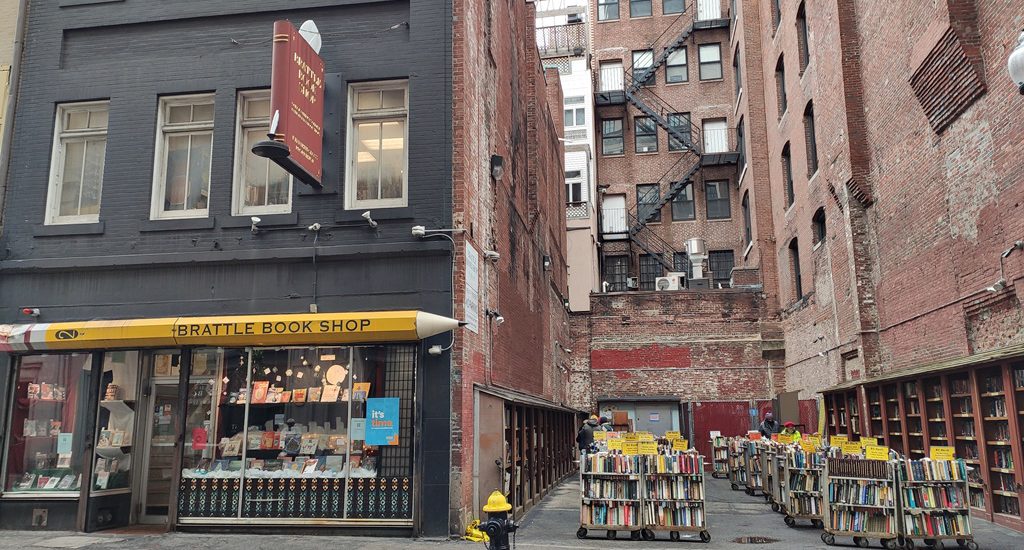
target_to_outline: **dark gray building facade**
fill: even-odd
[[[244,327],[246,322],[298,323],[293,339],[238,339],[224,346],[201,336],[179,346],[123,340],[77,349],[71,342],[46,350],[28,343],[5,354],[4,473],[0,520],[8,529],[35,525],[92,530],[138,522],[167,522],[172,528],[322,526],[440,535],[448,533],[450,450],[450,357],[426,353],[429,346],[450,342],[447,330],[423,339],[346,336],[336,342],[302,337],[303,327],[345,312],[424,312],[452,318],[452,251],[448,242],[415,239],[411,226],[451,227],[451,8],[448,2],[350,0],[54,0],[29,3],[0,241],[0,323],[44,334],[48,323],[189,318],[200,326]],[[322,191],[288,179],[247,150],[266,123],[273,21],[315,21],[322,37],[326,76]],[[372,445],[375,414],[391,415],[394,406],[398,444]],[[65,329],[50,336],[74,340],[83,329]]]

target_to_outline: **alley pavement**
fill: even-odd
[[[827,548],[820,540],[821,530],[813,528],[805,521],[792,528],[785,526],[782,515],[772,512],[762,497],[749,496],[740,491],[731,491],[728,481],[708,479],[707,510],[711,542],[705,545],[696,536],[672,543],[665,533],[659,533],[656,541],[628,541],[628,534],[621,534],[617,540],[608,540],[603,531],[593,531],[584,539],[577,539],[576,532],[579,527],[579,486],[574,477],[555,488],[547,498],[528,513],[515,540],[515,549],[526,550],[593,549],[644,550],[786,549]],[[459,541],[369,537],[331,537],[319,535],[281,535],[158,533],[130,529],[124,531],[87,534],[61,532],[5,531],[0,534],[0,549],[82,548],[88,550],[170,549],[213,548],[220,550],[319,550],[326,546],[371,550],[432,550],[484,548],[484,544]],[[975,540],[983,550],[1024,550],[1024,535],[974,517]],[[851,539],[837,536],[835,548],[856,548]],[[763,537],[771,540],[763,543],[743,542],[751,537]],[[870,540],[871,548],[880,548],[877,540]],[[948,541],[945,548],[956,548],[955,542]]]

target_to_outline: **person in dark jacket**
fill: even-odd
[[[599,425],[597,416],[592,416],[591,418],[584,422],[577,435],[576,440],[579,450],[584,451],[588,451],[594,442],[594,432]]]
[[[759,430],[762,436],[766,438],[771,438],[771,435],[780,431],[778,423],[774,418],[772,411],[766,412],[763,420],[759,427]]]

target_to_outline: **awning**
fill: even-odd
[[[875,377],[850,380],[822,390],[823,394],[846,390],[863,385],[870,385],[902,379],[941,373],[950,370],[1012,359],[1024,356],[1024,343],[1022,343],[958,358],[946,360],[894,371]]]
[[[250,315],[198,317],[176,317],[121,320],[102,320],[14,325],[0,325],[0,350],[9,352],[122,348],[196,346],[223,347],[401,342],[415,341],[457,328],[461,324],[458,320],[420,311],[402,311]]]

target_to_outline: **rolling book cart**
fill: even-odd
[[[807,452],[800,448],[791,447],[786,450],[784,472],[783,493],[785,497],[785,523],[791,527],[796,525],[797,520],[808,520],[814,527],[823,528],[823,518],[822,477],[825,458],[822,452]]]
[[[743,437],[733,437],[728,440],[729,450],[729,479],[732,490],[738,490],[742,487],[746,487],[747,481],[747,472],[745,459],[746,447],[750,442]]]
[[[581,460],[580,483],[582,496],[581,505],[580,526],[577,532],[577,538],[585,538],[591,529],[605,531],[607,539],[615,539],[619,531],[628,531],[633,540],[640,540],[643,526],[640,515],[641,509],[641,457],[636,455],[629,456],[611,452],[601,452],[583,456]]]
[[[968,467],[963,459],[945,460],[914,460],[906,459],[898,462],[901,526],[906,548],[913,548],[915,540],[929,547],[938,546],[940,540],[955,540],[959,546],[977,550],[978,546],[973,539],[970,517],[970,508],[968,478]]]
[[[836,458],[829,458],[825,460],[822,482],[826,492],[823,511],[824,529],[820,539],[828,545],[834,545],[836,536],[851,536],[858,547],[868,547],[870,538],[877,538],[885,549],[892,550],[899,547],[900,525],[895,461]]]
[[[759,441],[747,441],[744,457],[745,459],[744,463],[747,475],[745,492],[752,496],[756,495],[758,491],[762,491],[763,481],[763,473],[761,461],[764,444]]]
[[[678,541],[683,534],[696,534],[705,543],[711,540],[705,510],[705,494],[703,457],[695,451],[690,451],[641,456],[643,467],[643,519],[644,527],[642,535],[645,540],[656,540],[656,532],[667,532],[671,540]]]
[[[772,508],[775,512],[786,513],[788,500],[785,475],[787,446],[777,444],[773,446],[773,452],[771,456],[770,464],[772,480],[770,485]]]
[[[729,478],[731,466],[730,459],[730,447],[727,438],[718,435],[711,440],[712,456],[712,477],[718,479],[725,479]]]
[[[760,447],[759,463],[761,474],[761,483],[759,488],[765,501],[770,503],[774,503],[774,494],[773,487],[775,483],[775,476],[774,459],[778,445],[770,440],[762,440]]]

